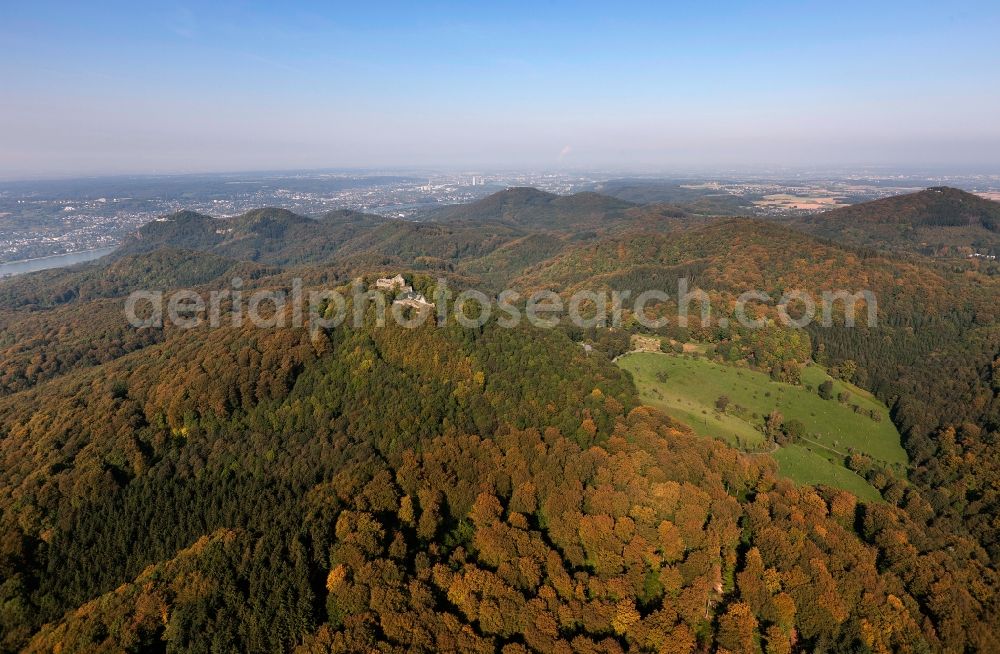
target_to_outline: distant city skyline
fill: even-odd
[[[668,171],[879,166],[915,169],[1000,172],[1000,7],[986,2],[957,2],[940,8],[928,2],[840,3],[833,9],[805,3],[715,3],[711,7],[558,3],[491,6],[394,4],[374,8],[323,3],[278,7],[223,3],[214,6],[110,3],[97,7],[65,2],[8,3],[0,9],[0,86],[0,180],[95,175],[350,168],[444,168],[486,172],[495,169]]]

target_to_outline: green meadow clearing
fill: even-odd
[[[772,455],[778,463],[781,474],[800,484],[822,484],[846,490],[854,494],[864,501],[881,501],[881,494],[862,477],[842,465],[837,464],[799,444],[792,444],[777,449]]]
[[[643,402],[662,409],[687,424],[698,434],[721,438],[737,446],[750,447],[764,443],[764,436],[758,427],[772,410],[777,409],[787,420],[798,419],[806,426],[806,433],[801,443],[780,449],[773,454],[784,474],[798,483],[822,483],[847,489],[867,499],[878,498],[878,493],[861,477],[844,467],[843,460],[852,448],[900,469],[901,474],[907,460],[898,432],[890,420],[886,407],[867,392],[853,385],[831,378],[821,366],[811,365],[802,369],[802,385],[798,386],[774,381],[767,375],[747,368],[720,364],[701,357],[645,352],[622,355],[617,364],[631,373]],[[849,399],[844,405],[836,399],[824,400],[818,394],[818,385],[827,380],[832,380],[834,399],[840,393],[848,393]],[[730,400],[730,409],[724,414],[715,409],[716,400],[725,394]],[[853,410],[851,404],[879,412],[880,422]]]

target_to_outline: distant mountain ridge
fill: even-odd
[[[450,270],[466,261],[472,270],[498,282],[523,266],[541,261],[571,242],[591,239],[604,232],[644,226],[666,227],[684,221],[688,215],[675,207],[661,206],[643,207],[592,192],[562,196],[530,188],[511,188],[471,203],[440,208],[420,220],[400,220],[349,210],[333,210],[316,219],[278,208],[261,208],[231,218],[218,218],[191,211],[180,211],[145,225],[116,252],[116,257],[147,253],[162,248],[208,252],[225,258],[276,265],[337,262],[373,268],[416,263],[422,268]],[[500,248],[505,248],[494,260],[478,265],[474,262]]]

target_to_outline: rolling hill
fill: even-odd
[[[975,253],[1000,255],[1000,203],[951,187],[933,187],[920,192],[880,199],[792,220],[791,224],[812,234],[847,244],[891,251],[910,251],[933,256],[961,256]]]
[[[921,257],[900,257],[847,247],[809,236],[785,225],[752,219],[724,219],[663,233],[639,229],[576,245],[526,269],[512,284],[521,290],[553,289],[567,298],[575,291],[657,289],[668,291],[667,317],[676,305],[677,281],[682,277],[713,296],[714,319],[730,318],[730,328],[712,326],[681,330],[674,323],[662,332],[685,341],[692,332],[699,339],[734,344],[764,355],[779,342],[748,346],[748,334],[733,330],[730,311],[737,296],[749,289],[764,291],[775,301],[787,290],[804,290],[819,298],[823,290],[871,290],[877,299],[878,319],[875,327],[848,328],[835,319],[829,328],[813,323],[807,330],[814,357],[833,367],[846,363],[852,367],[851,381],[870,391],[889,406],[912,464],[909,479],[937,499],[939,514],[955,528],[975,530],[993,556],[1000,556],[1000,531],[987,515],[1000,508],[1000,498],[989,481],[1000,461],[995,435],[1000,417],[1000,278],[970,270],[952,270]],[[977,498],[972,502],[943,488],[958,481]],[[965,458],[953,456],[960,451],[969,454]]]
[[[715,188],[700,186],[694,180],[691,185],[680,181],[672,181],[649,179],[617,179],[598,183],[593,186],[593,191],[633,203],[646,205],[653,204],[667,204],[676,206],[687,212],[697,215],[748,215],[753,213],[752,197],[738,197]]]
[[[523,235],[524,231],[501,224],[472,224],[462,221],[443,223],[423,223],[386,219],[379,216],[350,211],[330,211],[317,220],[280,209],[270,208],[252,211],[236,217],[221,219],[190,212],[179,212],[148,224],[114,254],[118,257],[154,251],[160,248],[200,250],[229,259],[284,265],[353,261],[357,265],[419,265],[443,268],[461,259],[482,256],[499,246]]]
[[[144,226],[118,250],[117,256],[146,252],[165,247],[205,251],[227,258],[285,265],[328,260],[341,245],[352,238],[386,222],[382,217],[354,212],[332,212],[317,220],[282,209],[263,208],[230,218],[222,219],[186,211],[165,216]]]
[[[615,198],[590,192],[583,192],[565,196],[548,193],[532,188],[515,187],[495,193],[475,202],[443,208],[431,214],[430,219],[442,222],[466,221],[504,224],[523,228],[570,231],[607,227],[626,219],[626,211],[636,205]]]

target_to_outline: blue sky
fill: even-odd
[[[0,2],[0,176],[9,177],[95,173],[406,166],[663,169],[874,164],[1000,168],[1000,6],[996,3],[820,3],[812,2],[632,3],[400,3],[371,8],[362,3],[298,3],[290,7],[260,3],[170,4]]]

